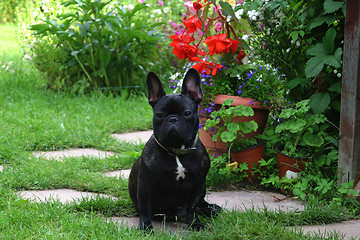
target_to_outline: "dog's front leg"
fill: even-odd
[[[151,202],[151,198],[150,187],[145,178],[145,179],[139,181],[137,196],[138,198],[138,206],[140,218],[139,221],[139,229],[142,230],[152,231],[153,227],[151,221],[152,211]]]
[[[198,205],[200,201],[201,200],[205,197],[205,193],[206,189],[205,188],[205,183],[204,185],[197,189],[196,193],[192,195],[194,196],[190,199],[189,200],[187,207],[187,220],[188,228],[191,228],[197,231],[198,231],[205,228],[204,224],[201,223],[197,216],[196,211]]]

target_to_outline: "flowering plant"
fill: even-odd
[[[256,64],[250,64],[246,52],[250,50],[246,43],[247,36],[252,34],[248,20],[256,20],[256,13],[249,11],[246,17],[243,1],[239,4],[232,6],[227,2],[221,1],[217,5],[214,1],[206,0],[197,0],[188,7],[188,14],[184,16],[183,23],[184,27],[182,31],[169,37],[172,39],[170,46],[174,47],[173,52],[180,60],[185,60],[189,61],[189,66],[198,70],[202,77],[203,89],[205,98],[203,103],[204,110],[211,112],[213,97],[217,94],[233,95],[253,98],[265,104],[271,104],[270,100],[275,96],[279,96],[278,92],[281,88],[281,76],[277,71],[273,71],[270,67]],[[170,87],[176,88],[176,84]]]

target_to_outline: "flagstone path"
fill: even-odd
[[[229,191],[224,192],[214,192],[207,194],[206,201],[220,205],[226,209],[243,211],[250,208],[259,209],[266,207],[269,210],[294,211],[305,209],[302,202],[289,198],[282,201],[274,201],[277,199],[282,199],[286,197],[277,193],[254,191]],[[28,191],[23,191],[18,193],[21,198],[28,199],[39,202],[54,199],[58,200],[64,204],[84,198],[89,198],[104,197],[115,198],[104,194],[77,191],[72,189],[56,189],[54,190]],[[360,236],[360,220],[353,220],[345,222],[319,226],[305,226],[301,227],[304,233],[311,232],[318,232],[325,233],[330,231],[336,231],[342,234],[346,234],[345,240],[351,237],[356,237]],[[35,157],[50,159],[61,160],[62,158],[73,157],[88,156],[102,158],[109,157],[116,153],[102,151],[94,149],[72,149],[70,150],[47,152],[37,152],[33,153]],[[152,131],[139,132],[122,134],[112,134],[113,137],[120,141],[125,141],[132,142],[137,144],[144,143],[150,138]],[[183,223],[154,220],[153,225],[156,230],[160,229],[172,232],[179,232],[186,231],[186,225]],[[138,217],[111,217],[106,220],[112,222],[130,227],[136,227],[138,224]],[[103,173],[105,176],[127,179],[130,173],[130,168],[124,170],[112,171]],[[0,165],[0,171],[3,171],[3,166]]]
[[[74,149],[58,151],[42,152],[34,152],[33,155],[38,158],[42,158],[51,159],[61,160],[62,158],[77,157],[85,156],[90,157],[106,158],[106,157],[114,155],[116,153],[109,152],[93,149],[84,148],[80,148],[78,149]]]

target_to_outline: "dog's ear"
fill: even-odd
[[[166,95],[160,80],[155,73],[151,72],[149,72],[147,76],[146,83],[147,83],[148,91],[148,98],[149,104],[153,107],[160,98]]]
[[[191,68],[186,74],[183,82],[182,89],[181,93],[188,96],[189,97],[197,104],[199,104],[202,100],[203,95],[202,92],[200,84],[201,81],[200,78],[198,71],[195,69]]]

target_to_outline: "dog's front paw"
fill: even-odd
[[[215,217],[219,215],[222,210],[222,208],[216,204],[210,204],[205,201],[202,201],[204,202],[200,204],[197,210],[197,213],[204,216],[209,217]]]
[[[143,230],[147,232],[153,232],[153,227],[151,223],[149,224],[148,222],[148,224],[144,222],[140,222],[138,229],[141,230]]]
[[[198,220],[197,220],[192,223],[188,225],[188,229],[193,229],[191,230],[199,231],[205,229],[205,225],[203,224]]]

